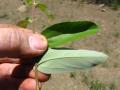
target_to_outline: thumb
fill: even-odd
[[[0,58],[6,57],[15,58],[31,58],[39,55],[43,53],[44,53],[44,52],[47,48],[47,41],[45,37],[39,34],[35,34],[30,30],[18,27],[11,25],[4,24],[0,24]]]

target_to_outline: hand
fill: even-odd
[[[37,34],[33,34],[33,32],[31,30],[20,28],[16,26],[4,24],[0,24],[0,90],[35,90],[36,85],[35,78],[35,73],[33,69],[32,69],[35,63],[32,58],[36,56],[41,55],[44,53],[47,48],[47,41],[44,36]],[[38,77],[39,77],[39,81],[42,82],[46,81],[49,79],[50,75],[49,75],[39,72]]]

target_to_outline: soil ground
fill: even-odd
[[[105,53],[109,56],[108,61],[102,65],[96,67],[89,70],[86,70],[75,73],[71,76],[71,74],[70,73],[64,74],[58,74],[52,75],[51,79],[47,82],[44,85],[42,90],[91,90],[90,87],[94,84],[90,82],[96,81],[99,82],[102,86],[107,88],[101,89],[102,90],[120,90],[120,10],[115,11],[106,6],[101,7],[100,5],[96,5],[83,3],[78,0],[44,0],[44,1],[48,6],[51,11],[52,11],[56,18],[52,21],[48,21],[47,17],[44,14],[40,13],[38,15],[39,19],[36,23],[36,29],[40,32],[43,27],[46,26],[59,22],[64,21],[86,20],[90,20],[96,22],[101,27],[101,31],[97,34],[88,38],[82,39],[76,42],[74,42],[71,44],[66,45],[77,49],[87,49],[101,51]],[[18,10],[23,4],[22,0],[0,0],[0,23],[5,23],[14,24],[25,17],[30,15],[31,10],[27,7],[23,9],[26,9],[22,11]],[[31,28],[31,26],[28,27]]]

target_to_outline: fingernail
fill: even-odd
[[[36,34],[35,34],[29,37],[29,44],[31,49],[34,50],[44,50],[46,48],[47,44],[46,40],[43,36]]]

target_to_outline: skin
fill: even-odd
[[[45,37],[41,35],[36,33],[35,34],[31,31],[33,30],[24,29],[16,26],[5,24],[0,24],[0,89],[7,90],[35,90],[36,85],[35,78],[35,73],[32,69],[35,63],[32,58],[36,56],[42,55],[46,50],[47,48],[47,41]],[[39,71],[38,76],[40,82],[44,82],[48,80],[50,77],[50,75],[40,72]]]

